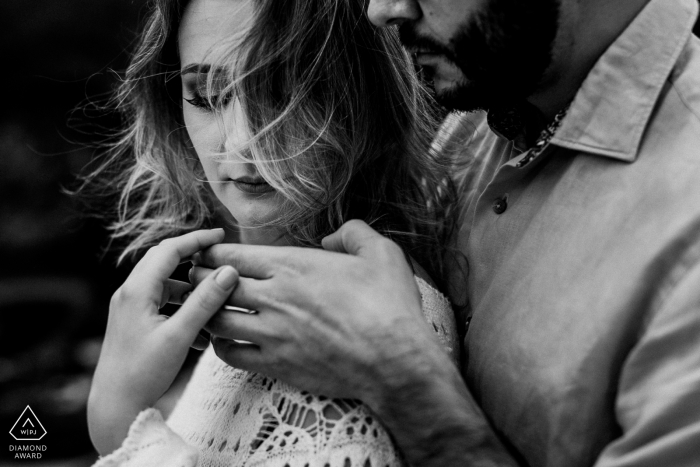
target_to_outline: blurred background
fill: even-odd
[[[18,443],[8,433],[26,406],[30,405],[48,433],[39,443],[48,446],[41,461],[32,461],[39,466],[89,466],[96,458],[87,433],[86,402],[92,374],[99,352],[111,295],[125,278],[130,265],[116,269],[114,255],[102,254],[107,234],[99,221],[81,219],[78,207],[60,188],[74,185],[75,176],[95,154],[93,148],[107,131],[119,125],[114,115],[92,113],[90,120],[78,108],[92,101],[103,101],[118,81],[118,75],[126,66],[127,54],[145,11],[145,0],[31,0],[1,0],[0,5],[0,56],[2,61],[0,109],[0,275],[0,430],[5,441],[0,447],[0,466],[19,465],[6,445]]]
[[[98,221],[81,218],[78,206],[60,189],[74,184],[75,176],[96,153],[93,148],[119,121],[112,115],[75,111],[91,101],[102,102],[118,81],[118,73],[125,69],[128,52],[144,13],[146,0],[31,0],[1,0],[0,5],[0,56],[2,60],[0,111],[0,194],[0,275],[0,429],[8,442],[0,445],[0,466],[21,465],[4,446],[15,443],[8,432],[26,406],[30,405],[48,433],[39,443],[48,446],[41,461],[32,461],[35,466],[68,467],[90,466],[96,458],[87,434],[86,401],[103,334],[111,295],[129,273],[130,264],[117,268],[114,254],[103,253],[107,238],[104,226]],[[180,388],[198,355],[193,352],[179,382]],[[166,412],[174,396],[161,401]]]

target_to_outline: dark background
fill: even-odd
[[[101,256],[107,234],[99,221],[82,220],[78,208],[60,189],[73,185],[76,173],[94,156],[93,148],[108,130],[119,125],[116,116],[92,111],[88,120],[82,110],[72,110],[106,98],[118,81],[112,69],[122,72],[126,65],[127,55],[144,11],[145,0],[1,0],[0,5],[0,181],[0,410],[0,429],[3,441],[0,445],[0,465],[26,465],[27,460],[13,464],[9,444],[28,444],[15,441],[8,432],[26,406],[30,405],[48,433],[39,443],[48,446],[41,462],[31,461],[35,466],[89,466],[96,458],[87,434],[85,404],[106,321],[109,297],[124,279],[128,268],[116,269],[114,255]]]
[[[124,70],[130,47],[144,13],[145,0],[1,0],[0,5],[0,91],[0,279],[0,431],[5,433],[0,449],[0,465],[14,466],[8,444],[19,444],[7,434],[26,405],[30,405],[48,433],[39,443],[48,446],[41,462],[32,462],[38,466],[89,466],[96,458],[87,434],[85,404],[106,321],[109,298],[128,274],[129,265],[117,269],[114,255],[101,253],[107,241],[104,226],[98,220],[81,219],[79,208],[60,189],[73,184],[75,176],[96,153],[94,147],[108,130],[119,126],[115,115],[74,109],[91,108],[90,102],[103,103],[118,81],[118,73]]]

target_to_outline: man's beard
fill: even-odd
[[[553,45],[558,29],[560,0],[487,0],[486,7],[460,28],[447,46],[429,37],[421,36],[410,21],[399,27],[400,39],[408,49],[426,51],[441,55],[460,69],[465,79],[449,89],[440,91],[435,95],[438,102],[449,109],[464,110],[490,109],[514,104],[525,99],[536,90],[552,60]]]

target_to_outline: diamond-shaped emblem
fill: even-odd
[[[24,410],[9,432],[17,441],[36,441],[41,440],[46,433],[45,429],[32,410],[29,405]]]

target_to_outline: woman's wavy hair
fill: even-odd
[[[410,57],[401,46],[395,28],[374,29],[367,18],[362,0],[251,0],[256,10],[252,23],[242,39],[223,45],[217,56],[217,69],[227,71],[225,91],[238,99],[245,113],[252,138],[236,154],[252,164],[285,201],[271,224],[283,227],[294,245],[314,247],[349,219],[362,219],[396,242],[440,284],[443,274],[443,252],[454,223],[451,210],[455,198],[446,163],[429,145],[437,126],[437,111],[428,94],[415,75]],[[100,166],[85,177],[83,192],[119,193],[111,237],[124,245],[119,261],[170,236],[210,225],[218,202],[206,181],[183,122],[177,32],[187,0],[152,0],[150,14],[128,68],[113,101],[125,124]],[[209,72],[205,88],[220,98],[219,75]]]

